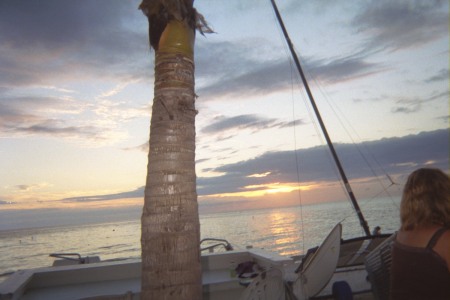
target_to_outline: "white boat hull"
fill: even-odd
[[[97,263],[49,267],[18,271],[0,285],[0,299],[48,300],[55,299],[62,300],[85,299],[139,299],[141,274],[141,260],[132,261],[101,262]],[[258,265],[264,268],[277,268],[281,273],[287,264],[293,263],[292,259],[259,250],[253,251],[232,251],[202,255],[203,274],[202,275],[204,299],[238,299],[246,288],[240,283],[241,279],[230,273],[230,268],[234,268],[239,263],[249,261],[256,261]]]
[[[41,299],[50,300],[54,299],[63,300],[81,299],[85,300],[116,299],[140,299],[141,264],[140,260],[127,260],[125,261],[115,261],[86,264],[66,265],[24,270],[16,272],[0,285],[0,300],[32,299],[37,300]],[[250,284],[250,288],[246,290],[244,283],[248,284],[250,281],[239,278],[234,272],[235,267],[242,262],[255,262],[263,270],[270,272],[273,282],[264,281],[265,278],[255,278],[254,283],[261,279],[263,285],[280,287],[280,279],[288,286],[294,282],[302,274],[294,272],[300,264],[300,259],[289,258],[259,249],[248,249],[206,254],[201,255],[203,290],[203,299],[225,300],[252,299],[271,299],[262,297],[254,298],[248,296],[250,289],[259,290]],[[315,295],[308,295],[309,299],[333,299],[332,287],[335,282],[345,282],[349,284],[354,299],[374,299],[364,266],[362,262],[367,254],[384,240],[387,236],[366,240],[361,238],[341,243],[339,260],[332,277],[321,291]],[[278,295],[288,294],[293,291],[292,286],[281,291],[271,291]]]

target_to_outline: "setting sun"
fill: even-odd
[[[223,193],[219,194],[211,195],[210,196],[221,198],[230,197],[244,197],[248,198],[255,197],[260,197],[269,194],[289,193],[297,190],[306,191],[313,189],[315,185],[311,184],[303,185],[299,185],[299,183],[282,183],[276,182],[278,183],[273,183],[257,185],[248,185],[242,188],[246,190],[241,192],[227,193]]]

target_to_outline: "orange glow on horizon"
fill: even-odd
[[[215,197],[219,198],[232,197],[241,197],[248,198],[259,197],[270,194],[276,194],[289,193],[295,191],[307,191],[313,189],[318,185],[314,184],[304,185],[300,185],[297,183],[281,183],[277,182],[275,183],[256,185],[251,185],[243,187],[248,190],[247,191],[227,193],[216,194],[212,195],[208,195],[208,197]]]

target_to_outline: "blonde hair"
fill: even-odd
[[[401,227],[402,230],[411,230],[422,226],[433,225],[450,226],[450,177],[439,169],[425,168],[417,170],[410,174],[404,188],[403,194],[400,207]]]

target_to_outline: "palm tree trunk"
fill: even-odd
[[[141,299],[202,299],[200,252],[199,253],[200,230],[196,189],[195,158],[195,117],[197,112],[195,107],[193,45],[194,41],[194,31],[180,21],[171,20],[163,32],[155,58],[155,81],[150,134],[150,143],[144,207],[142,217],[142,233],[141,237],[142,253],[142,278]]]

